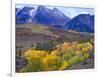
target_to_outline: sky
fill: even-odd
[[[67,16],[71,18],[72,18],[80,14],[87,14],[94,15],[94,9],[92,8],[86,8],[72,7],[67,7],[53,6],[45,6],[51,9],[56,8],[60,10],[62,12]],[[16,4],[16,8],[23,8],[25,6],[29,6],[37,8],[37,5],[33,6],[35,5],[25,4]]]

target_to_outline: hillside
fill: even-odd
[[[23,25],[16,25],[16,46],[18,47],[17,49],[21,47],[23,47],[25,49],[29,48],[33,43],[35,44],[39,42],[41,43],[42,42],[46,42],[52,40],[60,39],[60,41],[80,41],[78,42],[85,41],[91,39],[95,38],[94,37],[94,34],[92,33],[87,33],[79,32],[64,30],[54,27],[44,25],[32,24],[27,24]]]
[[[75,17],[66,24],[66,29],[68,30],[72,30],[80,32],[87,32],[94,33],[94,15],[86,14],[81,14]]]

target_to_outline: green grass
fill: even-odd
[[[45,25],[35,24],[27,24],[23,25],[16,25],[16,28],[26,28],[31,30],[31,32],[36,33],[52,33],[49,29],[49,27]]]

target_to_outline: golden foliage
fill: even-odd
[[[73,50],[73,54],[77,54],[76,55],[81,53],[82,52],[87,52],[91,51],[91,50],[93,47],[91,43],[89,42],[84,43],[72,42],[67,42],[69,43],[65,42],[62,44],[60,44],[55,47],[57,48],[50,53],[54,55],[61,56],[62,55],[70,52],[70,54]]]
[[[48,56],[48,52],[43,51],[39,50],[29,50],[25,52],[24,56],[28,58],[37,57],[44,57]]]
[[[59,57],[52,55],[50,55],[46,57],[43,59],[44,66],[44,70],[49,70],[47,71],[52,70],[58,70],[61,65],[61,61],[60,61]]]
[[[91,41],[93,42],[93,40],[92,40],[89,42],[82,43],[74,42],[64,42],[63,44],[59,44],[54,47],[55,49],[50,52],[52,53],[46,52],[48,51],[38,50],[33,50],[31,49],[25,52],[24,57],[26,57],[28,60],[28,65],[24,68],[22,69],[25,71],[42,71],[40,70],[44,71],[59,70],[64,70],[71,66],[71,65],[75,64],[79,62],[81,62],[89,58],[90,54],[89,53],[92,49],[93,51],[93,44],[92,45]],[[34,68],[37,66],[38,66],[38,68]]]
[[[63,61],[61,67],[60,66],[59,70],[63,70],[67,69],[70,65],[68,61]]]

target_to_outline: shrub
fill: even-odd
[[[28,59],[28,63],[25,67],[20,70],[20,72],[33,72],[42,71],[43,70],[43,66],[42,59],[41,57],[35,57]]]
[[[22,72],[29,72],[44,71],[60,70],[64,70],[66,69],[72,65],[76,64],[80,62],[84,61],[89,58],[91,54],[90,53],[89,51],[92,49],[93,49],[93,45],[89,42],[82,43],[74,42],[65,42],[62,44],[55,41],[48,41],[50,42],[42,43],[38,43],[36,47],[36,49],[32,50],[34,49],[31,49],[25,52],[24,57],[28,59],[28,63],[25,67],[20,70]],[[37,49],[39,50],[36,50]]]
[[[84,55],[78,55],[74,56],[67,61],[72,65],[83,61],[89,58],[90,55],[87,53],[82,54]]]
[[[59,57],[50,55],[46,57],[45,57],[43,61],[44,63],[44,70],[48,71],[49,70],[58,70],[61,65],[61,61]]]
[[[49,54],[47,52],[39,50],[29,50],[25,52],[24,56],[27,58],[31,58],[34,57],[32,58],[37,57],[45,57]]]
[[[53,47],[59,43],[55,40],[49,40],[51,41],[41,43],[37,43],[36,46],[36,50],[41,50],[48,51],[50,53],[51,50],[53,50]]]
[[[68,60],[69,64],[72,65],[77,63],[80,62],[80,56],[74,56]]]
[[[61,67],[60,66],[59,70],[63,70],[67,69],[70,65],[68,61],[63,61]]]
[[[67,53],[61,57],[63,58],[61,59],[65,60],[69,60],[72,56],[72,55],[73,54]]]

